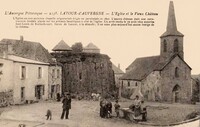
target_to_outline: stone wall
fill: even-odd
[[[141,92],[141,83],[140,81],[130,80],[121,80],[121,93],[122,97],[128,98],[130,99],[134,99],[137,94],[140,98],[143,98],[143,96]]]
[[[41,90],[42,94],[41,95],[41,99],[44,100],[48,99],[48,78],[49,74],[48,71],[49,67],[48,64],[43,64],[45,65],[39,64],[32,64],[16,62],[14,64],[14,75],[13,77],[14,81],[13,85],[14,95],[14,103],[16,104],[20,104],[25,102],[23,101],[30,100],[37,100],[36,97],[36,85],[41,85],[43,86],[43,90]],[[21,69],[23,65],[26,69],[26,75],[24,79],[22,79],[21,74]],[[38,68],[41,67],[42,73],[40,78],[38,78]],[[24,97],[22,100],[21,95],[21,88],[24,88]]]
[[[161,77],[162,79],[161,86],[162,100],[164,101],[173,102],[173,92],[172,92],[176,85],[177,85],[181,88],[180,89],[178,93],[179,102],[190,102],[191,100],[191,71],[189,67],[177,56],[161,71]],[[178,75],[176,78],[175,73],[175,68],[178,67]]]
[[[198,102],[200,102],[200,82],[198,78],[194,78],[196,79],[192,79],[192,101],[193,103]]]
[[[161,99],[161,82],[160,71],[154,71],[146,77],[142,82],[143,86],[142,84],[142,94],[144,95],[144,99],[150,101],[161,101],[162,97]]]
[[[58,93],[61,94],[62,78],[62,67],[57,65],[51,65],[50,67],[49,65],[48,74],[48,85],[49,83],[48,90],[48,98],[55,99],[57,98],[57,95]]]
[[[80,94],[87,93],[85,94],[97,93],[101,93],[104,95],[108,94],[112,94],[115,90],[114,79],[114,73],[112,69],[112,64],[109,57],[107,55],[91,53],[86,53],[80,52],[82,53],[65,52],[67,53],[52,53],[52,54],[57,60],[57,61],[61,63],[63,67],[62,70],[62,83],[63,87],[62,92],[68,91],[74,94]]]
[[[117,91],[116,90],[117,93],[119,98],[121,98],[121,86],[120,88],[121,84],[120,79],[119,79],[123,74],[124,73],[120,74],[116,73],[115,76],[115,84]]]

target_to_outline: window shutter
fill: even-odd
[[[37,86],[35,86],[35,97],[37,97]]]
[[[22,79],[22,66],[20,66],[19,69],[19,78]]]
[[[45,92],[45,86],[43,84],[43,96]]]

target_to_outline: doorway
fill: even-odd
[[[36,85],[35,88],[35,95],[36,99],[40,100],[41,98],[42,100],[42,95],[44,95],[44,85]]]
[[[54,98],[55,90],[55,85],[51,85],[51,98]]]
[[[173,98],[173,102],[176,103],[180,102],[180,89],[181,89],[179,85],[175,85],[172,91]]]
[[[25,87],[21,87],[21,101],[22,103],[25,99]]]

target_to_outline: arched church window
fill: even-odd
[[[160,90],[158,86],[157,89],[158,94]]]
[[[177,66],[175,69],[175,77],[179,77],[179,68]]]
[[[162,51],[167,52],[167,44],[166,40],[163,41],[164,45],[163,43],[164,49],[164,50]]]
[[[178,47],[178,39],[175,39],[174,42],[174,52],[178,52],[179,48]]]

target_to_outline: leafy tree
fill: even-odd
[[[79,42],[74,44],[73,43],[72,47],[71,47],[73,52],[82,52],[83,50],[83,46],[81,42]]]

